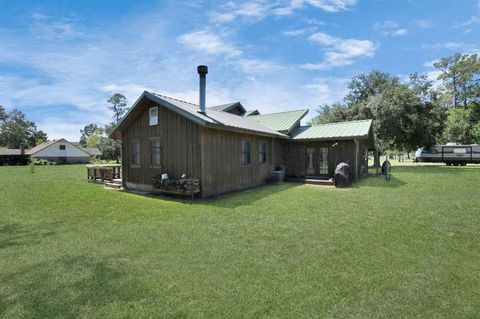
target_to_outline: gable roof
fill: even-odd
[[[249,119],[263,125],[268,127],[276,131],[280,131],[289,133],[295,126],[299,124],[300,120],[308,113],[309,109],[300,109],[302,110],[297,110],[282,112],[273,113],[258,115],[254,115],[248,116],[248,120]]]
[[[47,141],[36,146],[24,152],[28,155],[33,155],[39,152],[44,149],[48,148],[50,146],[60,142],[65,143],[67,143],[80,150],[90,156],[91,154],[86,151],[63,138],[62,139]]]
[[[104,154],[97,148],[86,148],[80,147],[82,150],[86,152],[92,156],[100,156]]]
[[[208,107],[206,114],[198,113],[199,106],[195,104],[147,91],[145,90],[125,115],[113,129],[110,136],[114,138],[120,138],[122,130],[126,127],[128,118],[135,113],[141,102],[144,98],[148,99],[170,110],[179,114],[201,126],[219,129],[238,129],[256,134],[287,138],[289,137],[268,127],[254,122],[246,118],[223,111],[219,111]]]
[[[256,109],[254,110],[247,110],[244,115],[245,116],[260,115],[260,112]]]
[[[216,106],[208,107],[208,109],[219,111],[227,112],[235,108],[235,107],[239,107],[242,111],[242,113],[245,113],[246,111],[242,104],[239,102],[232,102],[234,103],[230,103]]]
[[[371,133],[372,123],[372,119],[367,120],[363,120],[344,122],[320,124],[311,126],[302,126],[292,132],[291,136],[293,140],[321,140],[344,139],[363,139],[368,138]]]

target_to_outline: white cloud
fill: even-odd
[[[247,20],[252,20],[254,21],[263,19],[267,16],[272,6],[272,4],[261,2],[263,1],[251,1],[238,4],[234,2],[228,2],[226,6],[226,12],[213,12],[209,14],[211,18],[212,22],[219,23],[229,22],[234,20],[237,18],[243,18]]]
[[[30,24],[30,28],[33,34],[37,37],[42,39],[57,40],[65,40],[72,39],[84,36],[84,32],[78,27],[73,18],[63,17],[59,19],[53,18],[44,14],[40,13],[34,13],[31,15],[32,21]]]
[[[248,74],[258,74],[260,75],[274,72],[283,70],[285,67],[276,63],[267,60],[253,59],[240,59],[231,64],[235,65],[239,69],[244,72]]]
[[[219,55],[224,54],[230,56],[238,56],[243,53],[232,45],[223,40],[219,35],[209,31],[203,30],[184,34],[178,38],[179,42],[190,48],[205,54],[210,55]]]
[[[471,18],[462,23],[456,26],[459,27],[469,26],[471,25],[480,23],[480,16],[472,16]]]
[[[405,29],[398,29],[394,31],[393,31],[392,35],[397,36],[402,36],[406,34],[407,34],[407,30]]]
[[[282,35],[287,36],[296,36],[303,35],[308,32],[308,29],[297,29],[293,30],[290,30],[284,31],[283,30]]]
[[[209,14],[213,23],[221,23],[230,22],[238,18],[248,21],[258,21],[272,15],[277,16],[287,16],[302,8],[309,6],[331,13],[348,10],[355,5],[357,0],[289,0],[291,1],[279,0],[268,1],[262,0],[253,0],[255,1],[239,2],[229,1],[224,7],[218,11],[212,12]]]
[[[428,20],[420,19],[415,19],[417,20],[412,20],[411,22],[414,27],[425,29],[430,28],[434,26],[434,24],[432,21]]]
[[[39,129],[47,133],[49,140],[59,139],[64,138],[72,142],[77,142],[79,139],[79,131],[85,127],[89,123],[81,122],[68,122],[62,117],[47,117],[36,123],[38,128]]]
[[[428,49],[437,50],[441,49],[452,50],[457,50],[467,52],[474,51],[478,50],[478,47],[472,44],[459,42],[444,42],[440,43],[430,44],[425,44],[420,47],[423,49]]]
[[[318,69],[324,69],[332,67],[344,66],[353,64],[355,58],[364,57],[373,57],[378,46],[369,40],[345,39],[331,36],[325,33],[319,32],[311,35],[308,39],[311,41],[322,45],[325,52],[324,55],[324,61],[319,64],[306,64],[300,67],[311,70]]]
[[[351,7],[356,4],[356,0],[305,0],[306,3],[310,5],[321,9],[327,12],[335,12],[347,10]]]
[[[385,35],[394,36],[402,36],[407,34],[407,29],[401,27],[400,24],[393,20],[386,20],[386,21],[374,23],[376,24],[373,27],[374,30],[380,32]]]

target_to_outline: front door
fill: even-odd
[[[328,167],[328,147],[307,147],[306,162],[306,176],[320,176],[327,177],[329,172]]]

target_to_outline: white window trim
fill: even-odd
[[[151,126],[158,125],[158,107],[151,107],[149,110],[149,125]],[[156,116],[154,116],[151,114],[155,111],[156,112]]]

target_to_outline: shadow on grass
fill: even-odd
[[[353,186],[358,187],[379,187],[388,189],[389,188],[398,188],[403,186],[407,184],[407,183],[397,177],[393,174],[392,173],[390,180],[388,181],[384,178],[386,177],[382,175],[376,176],[367,176],[362,179],[356,184]]]
[[[285,182],[280,184],[265,184],[252,188],[233,191],[223,194],[202,199],[197,197],[192,201],[190,197],[178,195],[164,194],[145,194],[137,193],[125,190],[121,191],[126,193],[158,200],[162,200],[187,205],[206,205],[215,207],[232,208],[251,205],[257,201],[290,189],[304,185],[300,183],[295,183]]]
[[[37,242],[41,239],[55,234],[56,232],[52,231],[50,226],[44,227],[40,229],[34,229],[23,226],[17,223],[12,223],[0,226],[0,250],[10,247],[15,246],[21,246],[31,244]]]
[[[199,201],[199,203],[215,207],[226,208],[234,208],[252,205],[256,202],[274,195],[278,195],[283,192],[305,185],[301,183],[284,182],[279,184],[265,184],[251,189],[241,190],[217,196],[210,197]]]
[[[110,310],[124,306],[128,303],[133,303],[141,299],[145,300],[150,294],[132,274],[123,268],[117,263],[110,261],[115,258],[96,259],[84,256],[56,259],[19,268],[16,273],[0,274],[1,282],[12,289],[6,289],[0,290],[0,315],[19,310],[29,318],[75,318],[85,315],[85,310],[90,309],[98,310],[111,304]],[[110,313],[104,313],[107,317]]]

